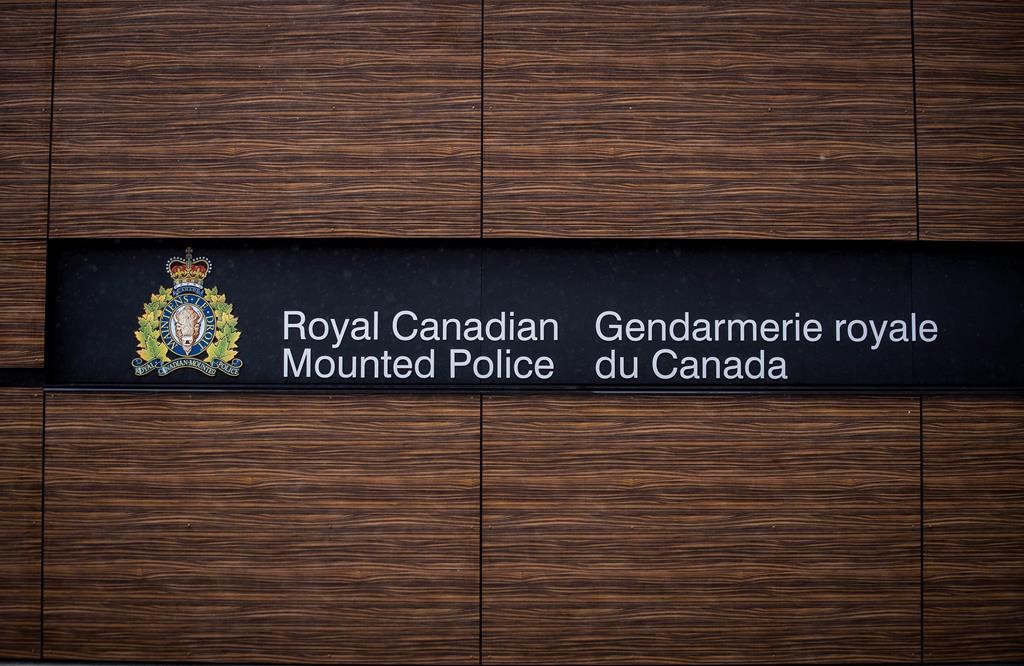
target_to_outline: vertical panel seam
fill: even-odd
[[[484,115],[484,32],[484,13],[485,9],[484,0],[481,0],[480,7],[480,131],[479,158],[480,162],[479,173],[479,237],[484,238]]]
[[[914,152],[915,200],[915,212],[916,240],[921,240],[920,219],[920,179],[919,156],[918,123],[917,85],[916,61],[915,18],[914,1],[910,0],[910,34],[911,56],[912,100],[912,108]]]
[[[924,508],[925,477],[924,472],[924,426],[923,417],[924,409],[923,396],[919,396],[919,515],[919,561],[920,573],[919,598],[920,626],[919,634],[920,646],[919,650],[921,663],[926,662],[924,653],[925,643],[924,625],[925,621],[925,601],[924,588],[925,582],[924,573],[925,569],[924,528],[925,519]]]
[[[478,590],[478,663],[482,665],[483,661],[483,533],[484,529],[483,512],[483,395],[479,394],[479,486],[479,541],[478,564],[479,581]],[[484,74],[485,52],[485,0],[480,0],[479,38],[480,42],[480,85],[479,90],[480,94],[479,177],[479,238],[484,238],[484,142],[485,104]],[[483,305],[483,253],[481,249],[480,262],[480,302],[481,320]]]
[[[40,480],[40,504],[39,551],[40,555],[39,576],[39,660],[44,659],[44,612],[45,596],[44,592],[45,584],[45,499],[46,489],[45,482],[46,460],[46,407],[47,403],[45,390],[41,391],[42,409],[41,413],[42,419],[41,425]]]
[[[48,145],[46,217],[44,255],[44,306],[43,329],[43,367],[45,373],[46,361],[46,297],[48,290],[46,284],[50,230],[52,211],[53,154],[54,136],[56,63],[58,14],[59,1],[54,0],[51,39],[51,84],[49,104],[49,122]],[[45,614],[45,570],[46,464],[46,392],[43,388],[41,395],[42,406],[41,410],[40,493],[39,559],[39,610],[38,651],[40,660],[45,659],[44,622]]]
[[[479,578],[478,599],[478,663],[483,664],[483,532],[484,528],[483,515],[483,425],[483,395],[479,394],[479,481],[478,485],[479,493],[479,542],[478,565]]]

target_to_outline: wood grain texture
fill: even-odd
[[[43,364],[46,247],[44,241],[22,241],[0,240],[0,334],[0,368],[41,368]]]
[[[184,394],[56,394],[47,395],[44,655],[49,659],[169,661],[387,663],[467,663],[478,659],[479,399],[475,396],[434,397]]]
[[[910,3],[892,0],[717,2],[649,0],[485,0],[485,126],[484,234],[516,236],[799,238],[915,238],[914,157]]]
[[[42,392],[38,389],[0,388],[0,659],[40,658],[40,594],[42,450]]]
[[[0,0],[0,238],[37,238],[46,236],[50,106],[53,54],[53,0]]]
[[[925,659],[938,662],[977,661],[1023,662],[1024,658],[1024,398],[953,397],[924,399],[924,518],[925,522],[924,611]]]
[[[914,0],[920,184],[920,230],[922,239],[951,240],[1024,240],[1024,108],[1024,3],[999,0]]]
[[[248,2],[243,0],[170,0],[156,4],[105,0],[59,0],[54,140],[52,233],[57,236],[240,236],[479,236],[480,83],[480,3],[475,1],[422,2],[394,0]]]
[[[755,663],[912,661],[919,657],[919,419],[917,398],[578,397],[484,398],[484,575],[483,646],[485,663]]]

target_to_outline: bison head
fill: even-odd
[[[175,311],[173,315],[176,337],[180,343],[185,354],[188,355],[199,336],[201,325],[201,315],[194,306],[184,306]]]

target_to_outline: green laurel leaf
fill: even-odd
[[[238,318],[232,314],[233,306],[227,302],[226,295],[218,291],[216,287],[212,287],[206,290],[205,297],[214,312],[216,321],[216,329],[214,339],[207,350],[206,363],[212,363],[215,359],[228,364],[237,354],[237,342],[241,334],[237,329]]]
[[[154,360],[169,361],[168,349],[161,339],[159,327],[159,316],[171,298],[171,290],[161,286],[157,294],[152,294],[149,302],[143,305],[143,315],[138,318],[139,328],[135,333],[135,337],[138,343],[138,355],[143,361],[148,362]]]

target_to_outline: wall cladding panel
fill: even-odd
[[[40,658],[40,547],[42,440],[42,393],[39,389],[17,388],[0,388],[0,659]]]
[[[926,660],[940,662],[975,661],[1024,662],[1024,398],[952,397],[924,399],[924,514],[925,524],[924,631]]]
[[[53,1],[0,0],[0,238],[38,238],[46,236],[50,107],[53,54]]]
[[[169,661],[447,663],[474,662],[478,654],[479,399],[475,396],[405,398],[283,395],[53,393],[47,403],[44,651],[50,659]]]
[[[1024,240],[1024,107],[1024,3],[995,0],[914,0],[920,182],[920,226],[922,239],[947,240]]]
[[[0,240],[0,343],[0,368],[42,368],[44,355],[45,287],[46,244],[42,241],[18,241]]]
[[[59,1],[54,141],[52,233],[59,236],[479,236],[480,3],[459,0],[441,3],[360,1],[339,3],[302,0],[274,3],[178,0],[154,4],[65,0]]]
[[[916,235],[910,4],[891,0],[728,2],[584,0],[485,0],[485,234],[497,236],[544,236],[913,239]]]
[[[909,661],[919,659],[919,415],[917,398],[613,397],[484,398],[484,585],[483,646],[485,663],[756,663]]]

